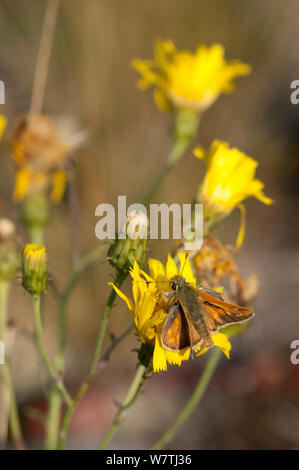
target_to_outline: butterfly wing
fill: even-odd
[[[164,324],[161,336],[162,345],[166,349],[174,351],[178,351],[185,348],[190,346],[189,326],[184,312],[179,304],[175,303],[171,308]]]
[[[254,316],[254,313],[250,309],[225,302],[220,298],[218,293],[209,289],[199,288],[197,290],[201,301],[204,305],[204,317],[207,325],[211,333],[215,333],[219,330],[230,325],[237,324],[248,320]]]

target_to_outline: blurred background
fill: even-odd
[[[77,154],[75,183],[80,206],[80,221],[72,222],[66,201],[55,209],[45,235],[52,274],[60,291],[66,284],[73,267],[69,230],[80,236],[82,253],[99,244],[94,234],[96,206],[103,202],[116,204],[118,195],[127,195],[128,204],[136,202],[148,183],[159,171],[171,147],[171,117],[158,111],[154,104],[151,92],[142,93],[136,89],[137,74],[130,65],[134,57],[151,58],[154,39],[172,39],[178,48],[195,49],[199,43],[223,43],[227,59],[239,59],[252,65],[253,71],[249,77],[237,80],[236,91],[231,95],[222,96],[204,115],[196,143],[208,148],[214,138],[225,140],[259,161],[258,177],[266,184],[265,193],[276,201],[269,208],[252,199],[247,202],[247,227],[244,245],[236,257],[242,275],[258,274],[261,289],[255,307],[256,317],[246,334],[233,340],[231,359],[223,358],[203,400],[190,419],[169,445],[169,449],[256,449],[299,448],[299,367],[290,363],[290,341],[299,338],[298,200],[299,196],[299,107],[290,103],[290,82],[299,78],[298,40],[299,36],[299,2],[272,0],[241,2],[237,0],[144,0],[62,0],[56,30],[46,92],[44,112],[74,120],[91,134],[88,145]],[[0,78],[6,85],[6,101],[0,111],[7,116],[9,129],[17,117],[29,109],[35,65],[46,2],[41,0],[14,1],[0,0]],[[204,367],[206,356],[153,376],[148,382],[145,392],[131,410],[111,444],[111,448],[149,448],[174,420],[191,393]],[[115,413],[115,402],[122,399],[134,374],[136,362],[136,338],[133,332],[114,352],[107,367],[102,369],[73,417],[68,448],[95,448]],[[16,278],[10,300],[10,317],[16,326],[13,372],[24,430],[33,449],[39,446],[44,430],[35,417],[46,408],[42,398],[47,378],[27,332],[33,330],[31,300]],[[114,271],[106,261],[100,260],[85,272],[72,297],[68,314],[67,384],[73,391],[85,375],[93,350],[97,328],[109,291],[108,285]],[[203,175],[204,167],[193,155],[191,149],[164,181],[153,202],[190,202]],[[27,235],[19,222],[18,209],[11,199],[15,169],[6,144],[2,141],[0,159],[0,216],[12,218],[17,223],[19,239],[25,244]],[[44,298],[44,321],[48,351],[54,353],[56,345],[56,302],[50,294]],[[120,298],[111,314],[109,332],[116,335],[122,332],[132,317]],[[223,242],[234,243],[238,231],[239,215],[236,210],[216,231]],[[165,261],[172,244],[164,242],[150,242],[149,255]],[[124,290],[131,292],[128,280]]]

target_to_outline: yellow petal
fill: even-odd
[[[175,262],[169,253],[166,265],[166,276],[168,280],[172,278],[174,276],[178,274],[178,270]]]
[[[229,360],[230,356],[231,344],[226,335],[222,333],[218,333],[216,334],[211,336],[215,345],[216,346],[220,348]]]
[[[238,208],[239,207],[241,215],[240,227],[238,235],[236,242],[236,247],[239,248],[242,246],[245,235],[246,223],[246,209],[244,205],[245,204],[239,204]]]
[[[198,158],[202,160],[206,160],[207,158],[207,153],[202,146],[199,146],[194,149],[193,154]]]
[[[150,258],[148,261],[149,268],[151,277],[156,281],[158,281],[159,282],[164,280],[165,278],[165,271],[163,263],[158,260]]]
[[[56,203],[60,202],[64,194],[66,186],[66,175],[65,171],[61,170],[58,170],[54,172],[53,177],[53,185],[51,193],[51,200]]]
[[[13,194],[13,198],[15,201],[19,201],[23,200],[28,190],[32,176],[30,172],[25,168],[21,168],[17,173],[15,179],[15,185]]]
[[[171,107],[164,91],[158,88],[157,87],[154,91],[154,100],[159,110],[163,112],[167,112],[171,110]]]
[[[159,337],[161,335],[156,335],[154,351],[153,356],[153,368],[155,372],[164,371],[168,370],[167,369],[167,364],[165,351],[162,346],[161,341]]]
[[[108,285],[112,287],[113,287],[116,292],[119,296],[119,297],[125,301],[130,311],[132,311],[134,310],[134,306],[132,301],[124,294],[123,294],[113,282],[108,283]]]
[[[0,138],[1,138],[4,132],[6,125],[7,121],[5,117],[2,115],[0,115]]]
[[[190,355],[190,347],[189,347],[179,351],[171,351],[167,350],[166,353],[166,358],[168,363],[174,365],[181,365],[182,361],[185,361],[189,359]]]

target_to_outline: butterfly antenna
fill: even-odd
[[[187,252],[185,256],[185,260],[183,266],[181,268],[179,275],[182,275],[183,272],[188,258],[189,257],[189,253]]]

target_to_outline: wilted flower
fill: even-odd
[[[229,302],[235,303],[239,305],[247,306],[251,306],[257,295],[259,286],[256,275],[252,274],[245,279],[240,275],[237,265],[234,260],[232,255],[233,251],[233,247],[223,245],[215,236],[210,235],[204,238],[202,248],[198,250],[194,256],[194,268],[201,285],[207,288],[214,289],[220,286],[224,286],[224,298]]]
[[[39,244],[31,243],[26,245],[23,251],[22,256],[23,287],[32,295],[39,294],[46,291],[48,280],[48,261],[45,246]]]
[[[233,80],[239,76],[244,76],[250,74],[250,66],[239,61],[225,61],[223,45],[217,44],[211,46],[199,45],[194,53],[184,50],[178,51],[172,41],[158,41],[155,46],[154,60],[145,60],[135,59],[132,64],[142,77],[138,83],[139,88],[145,89],[151,86],[155,87],[154,95],[156,103],[161,110],[166,111],[173,108],[180,109],[188,109],[197,112],[203,111],[213,104],[221,93],[231,93],[234,88]]]
[[[259,180],[255,178],[258,162],[236,148],[229,148],[229,143],[216,140],[211,145],[208,155],[200,146],[194,150],[194,154],[199,158],[205,160],[207,167],[205,178],[199,188],[197,196],[197,202],[203,203],[205,218],[214,217],[221,217],[228,214],[244,200],[249,197],[254,197],[268,205],[274,202],[263,193],[264,184]]]
[[[153,368],[154,371],[160,371],[167,370],[167,363],[172,364],[181,365],[182,361],[188,360],[190,356],[190,346],[178,352],[167,350],[162,346],[161,335],[164,324],[168,314],[167,305],[161,294],[170,289],[169,279],[178,274],[178,270],[173,258],[169,255],[168,260],[165,267],[160,261],[153,259],[149,259],[149,275],[139,268],[138,264],[135,260],[133,267],[130,272],[132,280],[132,287],[134,302],[124,294],[112,283],[111,284],[117,293],[126,303],[129,309],[134,315],[135,328],[142,343],[148,346],[152,352]],[[180,273],[186,280],[189,284],[196,285],[196,281],[193,275],[189,260],[186,260],[184,253],[179,255],[183,269]],[[221,333],[217,333],[211,336],[215,345],[222,349],[228,358],[231,346],[225,334]],[[197,348],[197,353],[200,354],[206,352],[204,349]]]
[[[54,121],[47,116],[41,114],[29,113],[19,119],[9,137],[10,144],[13,157],[18,167],[15,180],[14,199],[20,201],[29,194],[34,194],[43,192],[51,187],[51,199],[55,202],[59,202],[64,194],[67,177],[67,166],[71,150],[80,143],[78,138],[74,139],[64,136]]]

